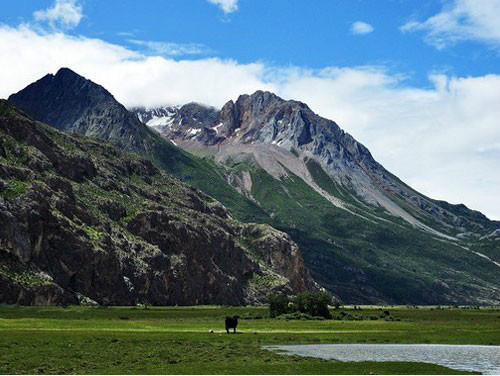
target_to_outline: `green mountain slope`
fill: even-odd
[[[207,194],[215,198],[225,206],[230,209],[232,214],[241,221],[250,222],[264,222],[267,217],[266,213],[258,206],[255,203],[238,193],[236,189],[227,182],[224,169],[212,160],[195,156],[175,146],[170,142],[156,134],[153,143],[152,141],[149,150],[143,154],[151,159],[154,163],[182,181],[195,187]]]
[[[408,226],[403,220],[391,218],[378,210],[366,208],[356,210],[365,217],[358,216],[335,206],[289,170],[287,178],[275,179],[255,163],[248,162],[234,165],[233,169],[250,172],[252,180],[251,193],[261,207],[272,213],[269,223],[291,235],[302,249],[305,261],[314,278],[323,286],[334,292],[343,300],[352,303],[379,303],[384,302],[406,304],[473,304],[478,303],[491,304],[498,301],[500,291],[497,283],[500,277],[500,268],[492,262],[464,248],[462,243],[445,240]],[[315,180],[322,188],[348,200],[348,192],[342,192],[332,179],[311,160],[308,165]]]
[[[302,247],[307,266],[321,284],[348,302],[453,303],[498,303],[500,297],[497,282],[500,278],[498,243],[500,239],[500,223],[464,206],[431,199],[411,188],[375,161],[368,149],[330,120],[318,116],[304,103],[280,98],[272,93],[259,91],[251,95],[241,95],[235,102],[229,101],[218,111],[193,103],[180,107],[137,110],[138,116],[184,149],[197,154],[204,154],[225,165],[227,178],[238,190],[269,214],[267,221],[289,233]]]

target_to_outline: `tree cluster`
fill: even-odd
[[[284,314],[299,312],[302,313],[307,314],[313,317],[322,317],[327,319],[331,318],[330,311],[329,313],[328,305],[331,301],[331,296],[325,292],[319,292],[311,293],[308,292],[299,294],[290,300],[287,295],[275,294],[268,296],[270,318],[274,318]]]

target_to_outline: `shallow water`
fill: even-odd
[[[483,374],[500,374],[500,346],[456,345],[414,344],[416,345],[396,344],[326,344],[324,345],[297,345],[265,346],[266,349],[283,351],[288,354],[346,361],[398,361],[431,363],[444,366],[458,370],[481,372]]]

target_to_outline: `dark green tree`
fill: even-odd
[[[299,294],[294,298],[293,302],[293,306],[294,310],[314,316],[319,316],[323,317],[327,319],[331,318],[330,311],[329,313],[328,305],[331,301],[331,297],[327,292],[306,293],[308,292]]]
[[[268,296],[269,310],[270,317],[273,318],[289,312],[289,300],[287,296],[282,294],[273,294]]]

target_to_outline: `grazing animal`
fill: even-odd
[[[236,328],[238,324],[238,322],[239,316],[235,316],[231,317],[226,317],[225,322],[225,327],[228,334],[230,333],[229,330],[230,329],[232,328],[233,329],[233,333],[236,333]]]

